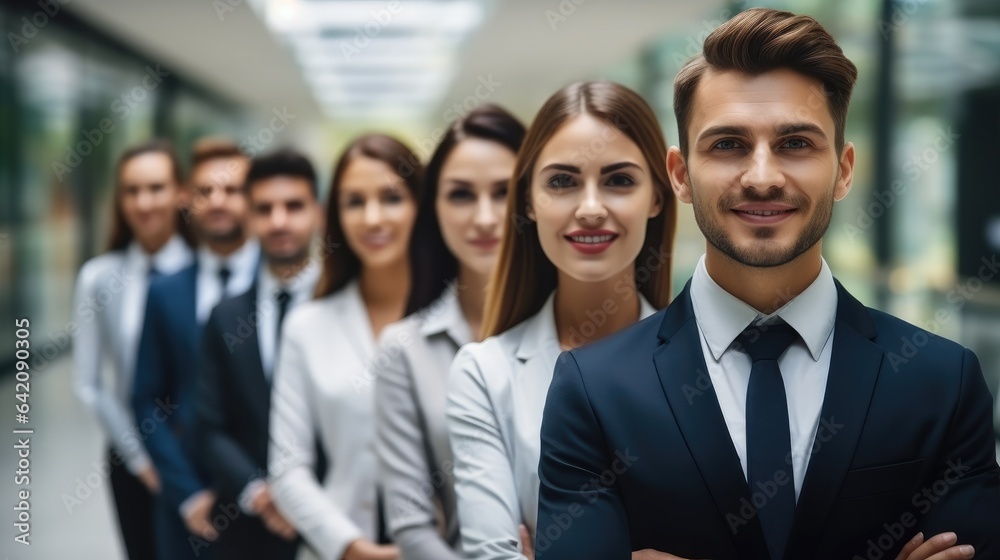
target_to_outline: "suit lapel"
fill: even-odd
[[[706,366],[690,296],[690,281],[683,291],[666,310],[658,335],[665,343],[654,352],[653,358],[662,386],[677,424],[711,494],[720,516],[731,530],[733,542],[741,558],[767,558],[766,543],[757,517],[751,507],[751,497],[738,455],[733,444]],[[741,511],[750,513],[741,516]]]
[[[830,368],[824,401],[820,418],[820,425],[797,505],[795,522],[785,558],[804,558],[812,555],[825,527],[825,523],[852,461],[866,418],[883,358],[883,351],[872,341],[877,335],[868,310],[837,282],[838,304]]]

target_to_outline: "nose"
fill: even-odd
[[[594,180],[588,180],[585,185],[582,191],[582,197],[576,211],[575,216],[581,223],[585,223],[589,225],[598,225],[604,221],[608,214],[600,189]]]
[[[288,219],[288,214],[284,206],[280,205],[277,205],[271,209],[270,218],[271,226],[275,229],[282,229],[287,225]]]
[[[773,187],[784,187],[785,179],[778,161],[770,146],[762,142],[754,150],[749,159],[749,165],[741,177],[741,185],[745,188],[751,188],[764,192]]]
[[[365,225],[373,226],[378,225],[382,219],[382,210],[381,205],[377,199],[371,199],[365,204],[364,219]]]
[[[142,212],[146,212],[152,209],[153,203],[153,193],[148,189],[143,188],[139,190],[137,198],[137,208]]]
[[[491,197],[490,193],[483,193],[478,196],[476,212],[474,218],[474,225],[479,229],[486,232],[490,231],[496,227],[499,221],[495,207],[495,204]]]

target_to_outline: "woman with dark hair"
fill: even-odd
[[[412,260],[417,240],[412,234],[421,195],[422,170],[411,150],[395,139],[384,135],[367,135],[353,141],[336,163],[327,208],[323,266],[316,299],[293,310],[285,320],[274,374],[268,459],[272,496],[279,510],[303,538],[315,558],[390,560],[398,558],[398,548],[380,543],[380,517],[374,446],[373,360],[378,337],[385,326],[402,318],[411,293],[411,278],[426,272],[421,263]],[[319,460],[313,443],[318,441],[328,462],[321,484],[314,471]]]
[[[116,164],[113,200],[113,224],[109,250],[83,264],[77,279],[74,302],[73,369],[75,391],[81,401],[96,414],[109,440],[110,482],[126,552],[131,559],[146,559],[155,557],[153,537],[153,495],[160,491],[159,477],[143,445],[129,404],[139,340],[143,324],[149,278],[152,274],[171,274],[189,265],[193,258],[192,237],[181,215],[181,207],[188,202],[188,194],[183,185],[177,156],[171,145],[160,139],[127,149]],[[113,367],[112,384],[102,384],[102,369],[107,359]]]
[[[425,299],[413,296],[433,293],[437,299],[432,304],[387,329],[382,337],[376,381],[376,425],[380,480],[384,488],[387,525],[405,560],[459,560],[459,530],[451,470],[452,459],[445,422],[446,381],[449,365],[462,345],[479,339],[488,279],[495,266],[506,221],[506,197],[517,153],[526,131],[523,125],[506,111],[496,106],[484,106],[455,121],[444,135],[425,171],[426,194],[421,201],[415,234],[422,242],[414,255],[428,266],[427,274],[415,278],[408,311],[417,312]]]
[[[530,547],[518,545],[532,542],[537,513],[539,442],[543,406],[558,353],[612,334],[668,305],[670,294],[671,251],[675,227],[676,204],[665,169],[666,143],[654,112],[637,93],[609,82],[583,82],[565,87],[546,101],[528,132],[516,162],[508,204],[512,226],[505,231],[499,262],[491,281],[482,331],[487,340],[464,346],[451,366],[446,410],[455,466],[456,490],[463,548],[467,558],[493,560],[532,557]]]

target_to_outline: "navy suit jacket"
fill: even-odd
[[[148,294],[146,312],[138,353],[132,399],[133,411],[147,449],[161,479],[162,496],[175,511],[187,497],[204,488],[204,477],[194,463],[195,450],[193,434],[196,416],[196,379],[201,337],[196,315],[196,285],[198,262],[174,274],[152,279]]]
[[[667,309],[602,341],[560,355],[549,391],[541,429],[540,490],[536,550],[538,560],[629,559],[631,551],[650,548],[690,558],[769,559],[754,502],[767,499],[767,488],[750,492],[707,371],[688,287]],[[861,304],[837,283],[838,303],[831,364],[818,431],[798,502],[785,559],[892,559],[919,530],[928,537],[944,531],[956,531],[960,543],[976,546],[976,559],[1000,559],[1000,472],[996,460],[991,417],[992,401],[975,354],[961,346]]]

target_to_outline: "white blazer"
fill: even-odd
[[[463,551],[467,558],[474,560],[523,560],[518,525],[524,523],[533,535],[536,526],[539,479],[537,474],[540,451],[540,430],[544,406],[555,363],[561,351],[556,330],[553,304],[554,292],[537,314],[499,335],[464,346],[456,357],[450,369],[447,405],[448,428],[455,461],[456,490]],[[653,314],[656,310],[640,295],[640,319]]]
[[[369,319],[356,280],[336,293],[301,304],[290,312],[284,323],[272,388],[268,466],[272,495],[278,508],[301,535],[312,550],[301,547],[299,558],[341,559],[348,544],[359,538],[377,540],[378,522],[374,441],[373,356],[375,345]],[[328,467],[322,487],[314,474],[316,460],[314,443],[318,437],[328,459]]]
[[[131,411],[130,400],[136,357],[143,324],[149,283],[148,276],[151,264],[161,274],[171,274],[189,266],[193,259],[193,251],[179,235],[175,235],[158,251],[150,256],[135,240],[123,250],[108,252],[88,260],[81,268],[76,282],[73,309],[73,378],[75,392],[80,400],[96,414],[111,446],[121,455],[127,469],[135,475],[151,463],[143,445]],[[102,374],[108,360],[113,365],[111,383],[106,383]]]
[[[383,490],[387,525],[393,540],[400,548],[403,560],[460,560],[459,526],[455,505],[453,463],[446,426],[445,409],[448,369],[460,347],[472,340],[471,331],[454,290],[450,289],[424,310],[386,328],[381,338],[376,385],[377,450],[379,461],[379,475]]]

